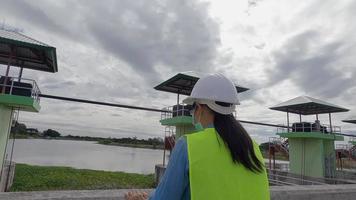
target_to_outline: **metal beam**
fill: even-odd
[[[257,122],[242,120],[238,120],[239,122],[244,123],[256,125],[269,126],[274,127],[287,128],[289,127],[284,125],[280,125],[265,123]],[[291,128],[290,126],[289,128]]]
[[[73,98],[57,96],[44,94],[40,94],[39,96],[43,98],[47,98],[60,100],[76,102],[80,103],[84,103],[100,105],[115,107],[119,107],[124,108],[141,110],[157,112],[172,112],[170,111],[164,110],[152,108],[142,107],[126,105],[122,104],[118,104],[102,102],[96,101],[88,100]]]

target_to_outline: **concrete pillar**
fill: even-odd
[[[158,164],[156,165],[155,166],[155,184],[158,185],[162,178],[166,169],[166,166],[160,165],[162,164]]]
[[[0,103],[0,168],[0,179],[2,176],[2,168],[3,168],[6,151],[7,141],[8,143],[9,134],[11,126],[12,120],[12,108],[7,106],[1,105]]]

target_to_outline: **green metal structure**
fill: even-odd
[[[7,185],[12,158],[12,150],[14,143],[10,144],[9,142],[10,133],[14,118],[18,117],[18,111],[36,112],[40,112],[40,101],[39,97],[40,91],[35,81],[33,80],[22,78],[23,69],[28,69],[49,72],[53,73],[58,71],[57,64],[56,52],[55,48],[33,39],[22,34],[21,33],[0,29],[0,65],[7,66],[5,75],[0,75],[0,159],[0,187],[0,192],[8,189]],[[19,73],[17,77],[10,77],[9,74],[11,66],[19,67]],[[14,117],[15,112],[17,115]]]
[[[288,139],[289,147],[289,157],[290,165],[289,163],[290,172],[303,176],[318,177],[334,177],[336,168],[335,147],[334,141],[343,141],[343,136],[337,135],[334,133],[341,133],[341,128],[333,125],[332,126],[331,113],[340,112],[346,112],[349,110],[317,99],[305,96],[298,97],[270,108],[269,109],[287,112],[287,129],[278,129],[277,134],[281,137]],[[300,119],[299,123],[294,123],[291,127],[289,124],[289,113],[299,114]],[[320,124],[318,116],[320,114],[325,114],[329,113],[329,125]],[[315,123],[302,122],[302,115],[316,115],[316,119]]]

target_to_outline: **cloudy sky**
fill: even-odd
[[[218,0],[203,1],[197,0],[107,0],[103,1],[85,0],[40,0],[36,1],[18,0],[1,0],[0,15],[0,27],[17,30],[27,35],[57,48],[59,72],[54,74],[24,70],[24,77],[34,79],[38,82],[42,93],[55,95],[158,108],[175,104],[175,95],[156,91],[152,87],[181,71],[196,71],[204,73],[221,72],[237,83],[252,89],[240,95],[242,103],[238,108],[239,119],[280,124],[286,123],[285,113],[269,110],[268,107],[301,95],[306,95],[317,98],[351,109],[348,113],[334,114],[334,125],[341,125],[345,133],[355,133],[356,126],[343,123],[340,120],[356,116],[356,65],[355,61],[356,49],[356,24],[352,22],[356,15],[356,2],[351,0],[312,0],[308,1],[290,0],[242,0],[238,1]],[[164,135],[164,128],[159,124],[160,114],[156,113],[90,105],[41,99],[42,109],[40,113],[21,113],[20,121],[40,129],[53,128],[59,130],[64,134],[112,137],[135,136],[141,138]],[[246,125],[251,135],[260,142],[267,141],[269,136],[274,136],[275,128]],[[321,123],[328,123],[327,118],[323,115]],[[4,73],[5,66],[1,66],[0,73]],[[11,73],[18,73],[15,67]],[[297,116],[293,116],[291,120],[297,120]],[[312,116],[304,120],[314,120]]]

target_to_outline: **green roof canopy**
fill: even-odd
[[[50,72],[54,73],[58,71],[56,54],[56,50],[55,48],[26,36],[20,33],[0,29],[0,64],[21,67],[36,70]]]
[[[279,104],[269,109],[292,113],[304,115],[320,114],[327,113],[345,112],[349,111],[348,109],[332,104],[328,103],[324,101],[313,98],[306,96],[300,96],[295,98]]]
[[[183,73],[179,73],[169,79],[158,85],[153,88],[160,91],[162,91],[169,92],[177,94],[190,95],[191,92],[194,86],[201,76],[198,73],[194,72],[185,72]],[[249,90],[248,88],[243,87],[236,85],[237,92],[240,93]]]

